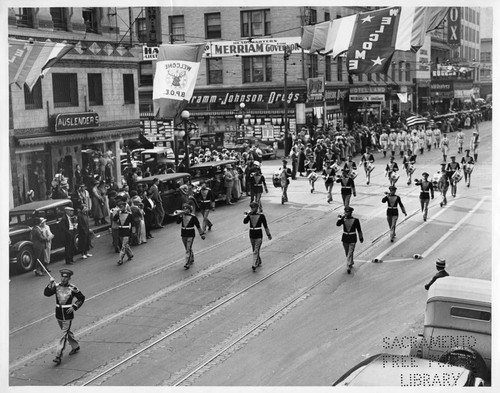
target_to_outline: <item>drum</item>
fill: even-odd
[[[456,170],[452,176],[452,180],[453,180],[455,184],[459,182],[462,179],[463,175],[461,170]]]
[[[396,172],[392,172],[390,176],[390,178],[394,183],[399,179],[400,175]]]
[[[350,170],[349,176],[350,178],[355,179],[357,176],[358,175],[357,172],[352,170],[351,172]]]
[[[464,167],[464,172],[468,174],[472,173],[472,172],[474,168],[474,164],[465,164]]]
[[[407,170],[408,174],[410,175],[414,173],[416,169],[415,165],[411,164],[409,164]]]
[[[310,181],[314,182],[318,179],[319,175],[315,172],[311,172],[309,176],[308,177]]]
[[[369,162],[366,167],[367,168],[367,172],[370,173],[372,172],[374,168],[374,164],[370,162]]]

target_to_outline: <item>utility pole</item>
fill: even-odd
[[[285,45],[284,52],[284,124],[285,128],[284,141],[284,157],[288,156],[289,152],[290,152],[291,146],[289,139],[289,134],[288,111],[288,107],[287,76],[287,62],[292,52],[291,48]]]

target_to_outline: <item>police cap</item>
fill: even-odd
[[[73,271],[69,269],[62,269],[59,271],[61,275],[61,277],[66,277],[70,278],[73,274]]]

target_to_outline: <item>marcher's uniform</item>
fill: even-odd
[[[392,195],[388,194],[382,199],[382,203],[387,203],[387,219],[390,231],[390,240],[392,243],[396,235],[396,227],[399,213],[398,212],[398,205],[406,216],[406,212],[403,204],[402,203],[401,198],[397,195]]]
[[[425,135],[426,143],[428,151],[430,151],[432,147],[433,141],[433,132],[431,128],[427,128],[425,132]]]
[[[438,182],[438,188],[441,193],[442,197],[442,201],[440,202],[440,206],[442,207],[447,204],[447,200],[446,196],[449,186],[449,179],[446,173],[446,171],[441,171],[441,176]]]
[[[338,226],[343,225],[343,232],[341,240],[345,251],[347,268],[349,274],[354,262],[354,254],[355,246],[357,242],[357,233],[362,241],[362,233],[359,219],[352,217],[347,220],[344,216],[340,216],[336,224]]]
[[[340,183],[341,187],[341,194],[343,201],[344,207],[348,207],[350,203],[351,195],[356,196],[355,184],[353,179],[344,174],[342,177],[336,180],[337,183]]]
[[[454,176],[456,171],[460,171],[460,165],[459,163],[455,161],[456,162],[449,162],[446,168],[446,173],[449,179],[449,181],[451,188],[451,193],[454,198],[456,196],[457,186],[457,182]]]
[[[204,189],[200,189],[198,197],[198,202],[203,219],[202,226],[202,232],[205,232],[207,227],[210,231],[213,225],[212,222],[208,218],[210,210],[215,208],[215,196],[212,190],[208,187]]]
[[[470,141],[470,149],[473,154],[474,160],[476,163],[478,160],[478,149],[480,141],[479,134],[475,131],[474,131]]]
[[[120,209],[114,216],[112,219],[118,223],[118,233],[121,243],[121,247],[119,257],[118,265],[122,265],[125,254],[129,258],[126,260],[131,260],[134,256],[130,247],[130,239],[132,232],[133,219],[132,214],[127,211],[122,212]]]
[[[421,187],[421,191],[419,197],[421,206],[421,210],[423,213],[423,220],[426,221],[428,213],[428,208],[429,202],[432,197],[433,200],[434,196],[434,189],[433,185],[430,181],[420,180],[416,182],[416,185],[419,185]]]
[[[446,158],[448,154],[449,148],[449,140],[446,136],[441,139],[440,148],[443,156],[443,160],[446,161]]]
[[[270,233],[265,215],[261,213],[251,213],[246,214],[243,223],[245,224],[249,223],[249,236],[252,248],[253,254],[253,263],[252,267],[254,271],[257,267],[261,266],[262,262],[260,255],[260,250],[262,243],[263,234],[261,229],[264,228],[268,237],[270,236]]]
[[[384,131],[380,136],[379,140],[380,146],[381,146],[383,151],[384,157],[386,157],[387,147],[388,149],[389,138],[388,134]]]
[[[74,318],[74,312],[68,312],[69,307],[74,311],[78,310],[83,304],[85,300],[85,296],[80,291],[77,287],[69,283],[67,285],[63,285],[60,283],[51,282],[44,290],[44,295],[48,297],[56,294],[56,303],[55,316],[62,333],[62,335],[58,343],[56,353],[56,359],[59,359],[59,364],[67,342],[71,345],[73,351],[78,351],[80,346],[71,329],[72,322]],[[76,299],[74,303],[72,301]]]
[[[254,196],[254,201],[258,203],[259,205],[259,211],[262,212],[263,210],[261,201],[261,197],[264,190],[267,192],[267,187],[264,176],[259,172],[256,172],[252,175],[250,179],[250,183],[253,190]]]
[[[471,175],[474,168],[474,159],[470,156],[466,156],[462,157],[461,163],[463,166],[464,176],[467,187],[471,187],[470,186]]]
[[[441,144],[441,130],[437,127],[433,129],[434,143],[434,147],[436,148],[440,148]]]
[[[292,173],[290,169],[288,168],[284,168],[280,169],[280,183],[282,191],[281,203],[283,204],[288,201],[287,190],[290,183],[289,177],[291,177]]]
[[[406,154],[403,159],[403,166],[405,169],[408,178],[407,182],[407,186],[411,184],[412,175],[415,171],[416,170],[415,165],[416,159],[416,155],[412,154],[411,155],[407,154]]]
[[[370,175],[374,168],[374,157],[372,154],[364,153],[361,157],[360,164],[361,167],[361,164],[364,168],[367,181],[367,185],[369,185],[370,181]]]
[[[397,172],[399,171],[399,168],[396,162],[391,162],[387,164],[386,169],[386,175],[389,179],[391,187],[392,186],[394,186],[399,178],[399,176]]]
[[[183,213],[178,217],[177,222],[178,224],[182,223],[181,230],[181,237],[186,251],[184,268],[187,269],[194,263],[194,254],[192,250],[192,247],[195,236],[195,226],[200,233],[200,237],[204,238],[204,234],[201,229],[200,224],[198,219],[195,215]]]
[[[463,151],[463,147],[465,139],[465,134],[462,132],[464,131],[459,131],[456,136],[457,149],[457,153],[461,154]]]
[[[335,171],[332,166],[323,169],[322,177],[323,177],[325,183],[325,187],[327,192],[328,197],[327,198],[327,203],[331,203],[333,199],[332,194],[332,189],[334,184],[335,178]]]

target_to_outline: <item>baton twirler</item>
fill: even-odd
[[[50,279],[55,281],[55,280],[48,271],[40,260],[37,258],[38,263],[41,265],[43,269],[47,274],[50,278]]]

